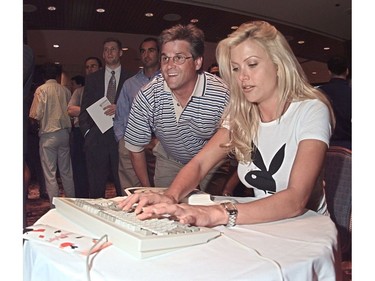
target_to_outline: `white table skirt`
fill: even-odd
[[[174,251],[158,256],[140,260],[134,258],[113,245],[104,249],[94,258],[92,268],[90,272],[91,281],[144,280],[144,281],[157,280],[165,281],[225,280],[279,281],[277,280],[314,281],[318,280],[331,281],[340,280],[340,263],[337,240],[337,231],[331,219],[310,211],[302,216],[296,218],[270,223],[237,226],[231,229],[220,226],[215,228],[221,231],[222,235],[206,244],[194,246]],[[78,254],[69,253],[57,248],[34,241],[24,241],[24,281],[82,281],[87,280],[85,257]],[[36,224],[45,224],[84,235],[92,235],[91,233],[63,217],[57,210],[53,209],[43,216]]]

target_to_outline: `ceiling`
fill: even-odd
[[[23,20],[28,44],[34,49],[37,65],[49,61],[58,61],[63,65],[63,69],[71,74],[83,73],[83,60],[88,56],[95,55],[101,57],[101,49],[103,40],[108,36],[117,36],[129,50],[123,55],[123,64],[134,73],[139,68],[138,44],[147,35],[158,36],[162,30],[178,23],[187,24],[193,19],[198,19],[196,25],[205,32],[206,41],[205,66],[208,67],[215,59],[214,55],[217,42],[227,36],[232,31],[231,26],[237,26],[246,21],[262,19],[273,23],[286,37],[312,83],[326,82],[328,78],[325,63],[330,56],[334,54],[346,55],[351,60],[351,0],[195,0],[185,1],[171,0],[167,1],[157,0],[23,0],[24,7]],[[105,8],[105,13],[96,13],[97,8]],[[47,10],[48,6],[55,6],[57,10],[51,11]],[[144,17],[147,12],[152,12],[154,17]],[[55,43],[59,44],[61,48],[55,49],[51,46]],[[305,40],[303,45],[297,43],[301,40]],[[329,50],[323,49],[330,46]]]

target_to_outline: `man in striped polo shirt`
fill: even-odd
[[[132,105],[125,134],[125,147],[129,150],[134,169],[143,187],[151,186],[147,171],[147,166],[144,148],[151,140],[152,133],[154,133],[159,141],[153,151],[156,158],[154,182],[156,187],[168,187],[178,173],[202,148],[214,134],[217,129],[224,110],[229,101],[229,90],[226,84],[218,77],[209,73],[202,71],[204,48],[204,33],[194,25],[190,24],[186,26],[177,25],[162,32],[159,38],[161,50],[161,74],[157,75],[152,81],[140,90]],[[200,183],[200,189],[213,194],[221,194],[223,185],[226,179],[228,170],[228,163],[225,161],[214,168]]]

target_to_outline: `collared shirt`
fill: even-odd
[[[202,148],[214,134],[217,130],[224,110],[229,101],[230,96],[228,87],[223,80],[206,72],[198,75],[201,77],[197,80],[195,91],[200,91],[200,93],[193,93],[189,101],[181,113],[180,118],[177,120],[174,102],[171,93],[164,86],[164,80],[161,74],[156,76],[147,86],[143,87],[134,100],[131,109],[125,133],[125,145],[128,150],[135,152],[142,151],[151,140],[153,132],[169,157],[183,164],[189,162]]]
[[[71,93],[69,89],[64,86],[60,84],[54,79],[50,79],[36,89],[31,107],[30,109],[29,116],[30,117],[39,121],[39,135],[46,133],[51,133],[63,129],[67,128],[71,128],[71,123],[70,118],[67,112],[67,106],[69,101],[71,97]]]
[[[119,85],[119,83],[121,72],[121,65],[114,69],[111,69],[107,66],[106,65],[105,72],[105,91],[104,96],[108,95],[107,94],[108,85],[112,75],[112,71],[115,71],[116,85],[116,91]]]
[[[117,101],[116,112],[114,120],[114,131],[117,141],[124,137],[126,127],[130,110],[133,100],[138,93],[141,88],[149,83],[154,77],[160,73],[160,70],[155,73],[153,77],[149,78],[145,75],[142,69],[139,72],[125,81],[121,90],[119,97]]]
[[[173,103],[176,115],[176,117],[177,121],[178,121],[184,109],[179,103],[179,102],[175,96],[174,95],[172,91],[167,84],[165,80],[164,82],[164,91],[167,92],[171,93],[173,99]],[[201,75],[198,75],[196,83],[192,93],[187,103],[191,100],[192,96],[198,97],[202,96],[204,89],[204,83],[201,82]]]

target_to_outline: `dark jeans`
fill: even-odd
[[[75,189],[75,196],[78,198],[89,198],[89,186],[87,172],[85,155],[83,150],[84,140],[81,132],[79,128],[75,127],[72,128],[70,144],[71,153],[71,157],[73,172],[73,177]]]

